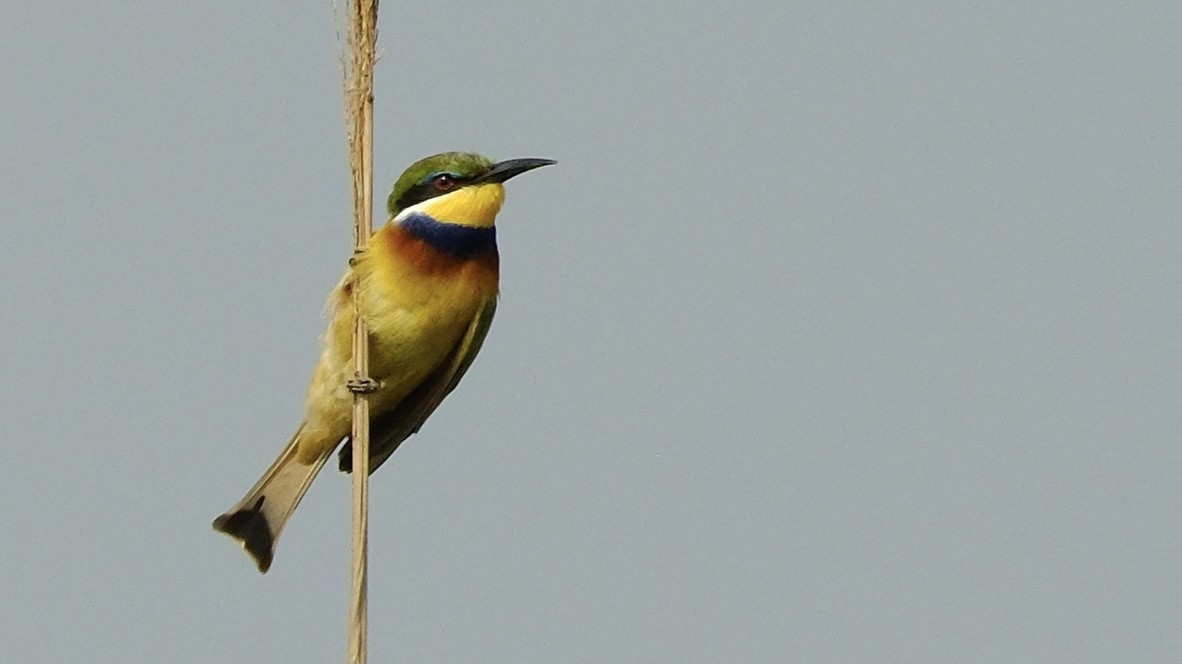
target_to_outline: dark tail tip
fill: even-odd
[[[213,522],[214,529],[227,534],[241,541],[246,552],[253,557],[260,572],[265,573],[269,570],[273,557],[274,538],[266,518],[261,509],[266,496],[260,496],[253,506],[233,512],[229,512],[218,517]]]

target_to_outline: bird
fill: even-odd
[[[454,390],[480,350],[494,317],[499,289],[499,261],[494,222],[504,202],[504,182],[518,175],[556,162],[549,159],[527,158],[496,161],[472,152],[444,152],[415,161],[396,181],[386,203],[390,218],[352,258],[344,276],[330,294],[326,310],[330,319],[304,401],[304,418],[279,456],[241,500],[213,521],[213,528],[238,540],[263,574],[271,568],[277,539],[319,471],[339,446],[339,470],[350,473],[352,466],[351,426],[354,395],[347,383],[354,378],[352,343],[355,291],[368,329],[369,373],[375,388],[369,396],[371,433],[370,472],[376,471],[406,438],[417,432],[446,396]]]

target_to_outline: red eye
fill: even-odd
[[[441,191],[447,191],[454,187],[455,181],[449,174],[438,174],[433,180],[433,185],[436,190]]]

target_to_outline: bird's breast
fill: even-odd
[[[498,259],[495,246],[471,256],[461,257],[436,250],[429,242],[394,224],[389,224],[372,237],[369,247],[358,265],[363,305],[371,337],[372,365],[375,376],[409,375],[431,370],[449,353],[486,301],[496,296],[498,287]]]

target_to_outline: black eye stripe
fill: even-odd
[[[404,209],[439,195],[451,192],[473,178],[466,178],[451,172],[437,172],[429,175],[407,190],[396,202],[399,209]],[[450,180],[451,186],[440,188],[436,184],[442,176]]]

